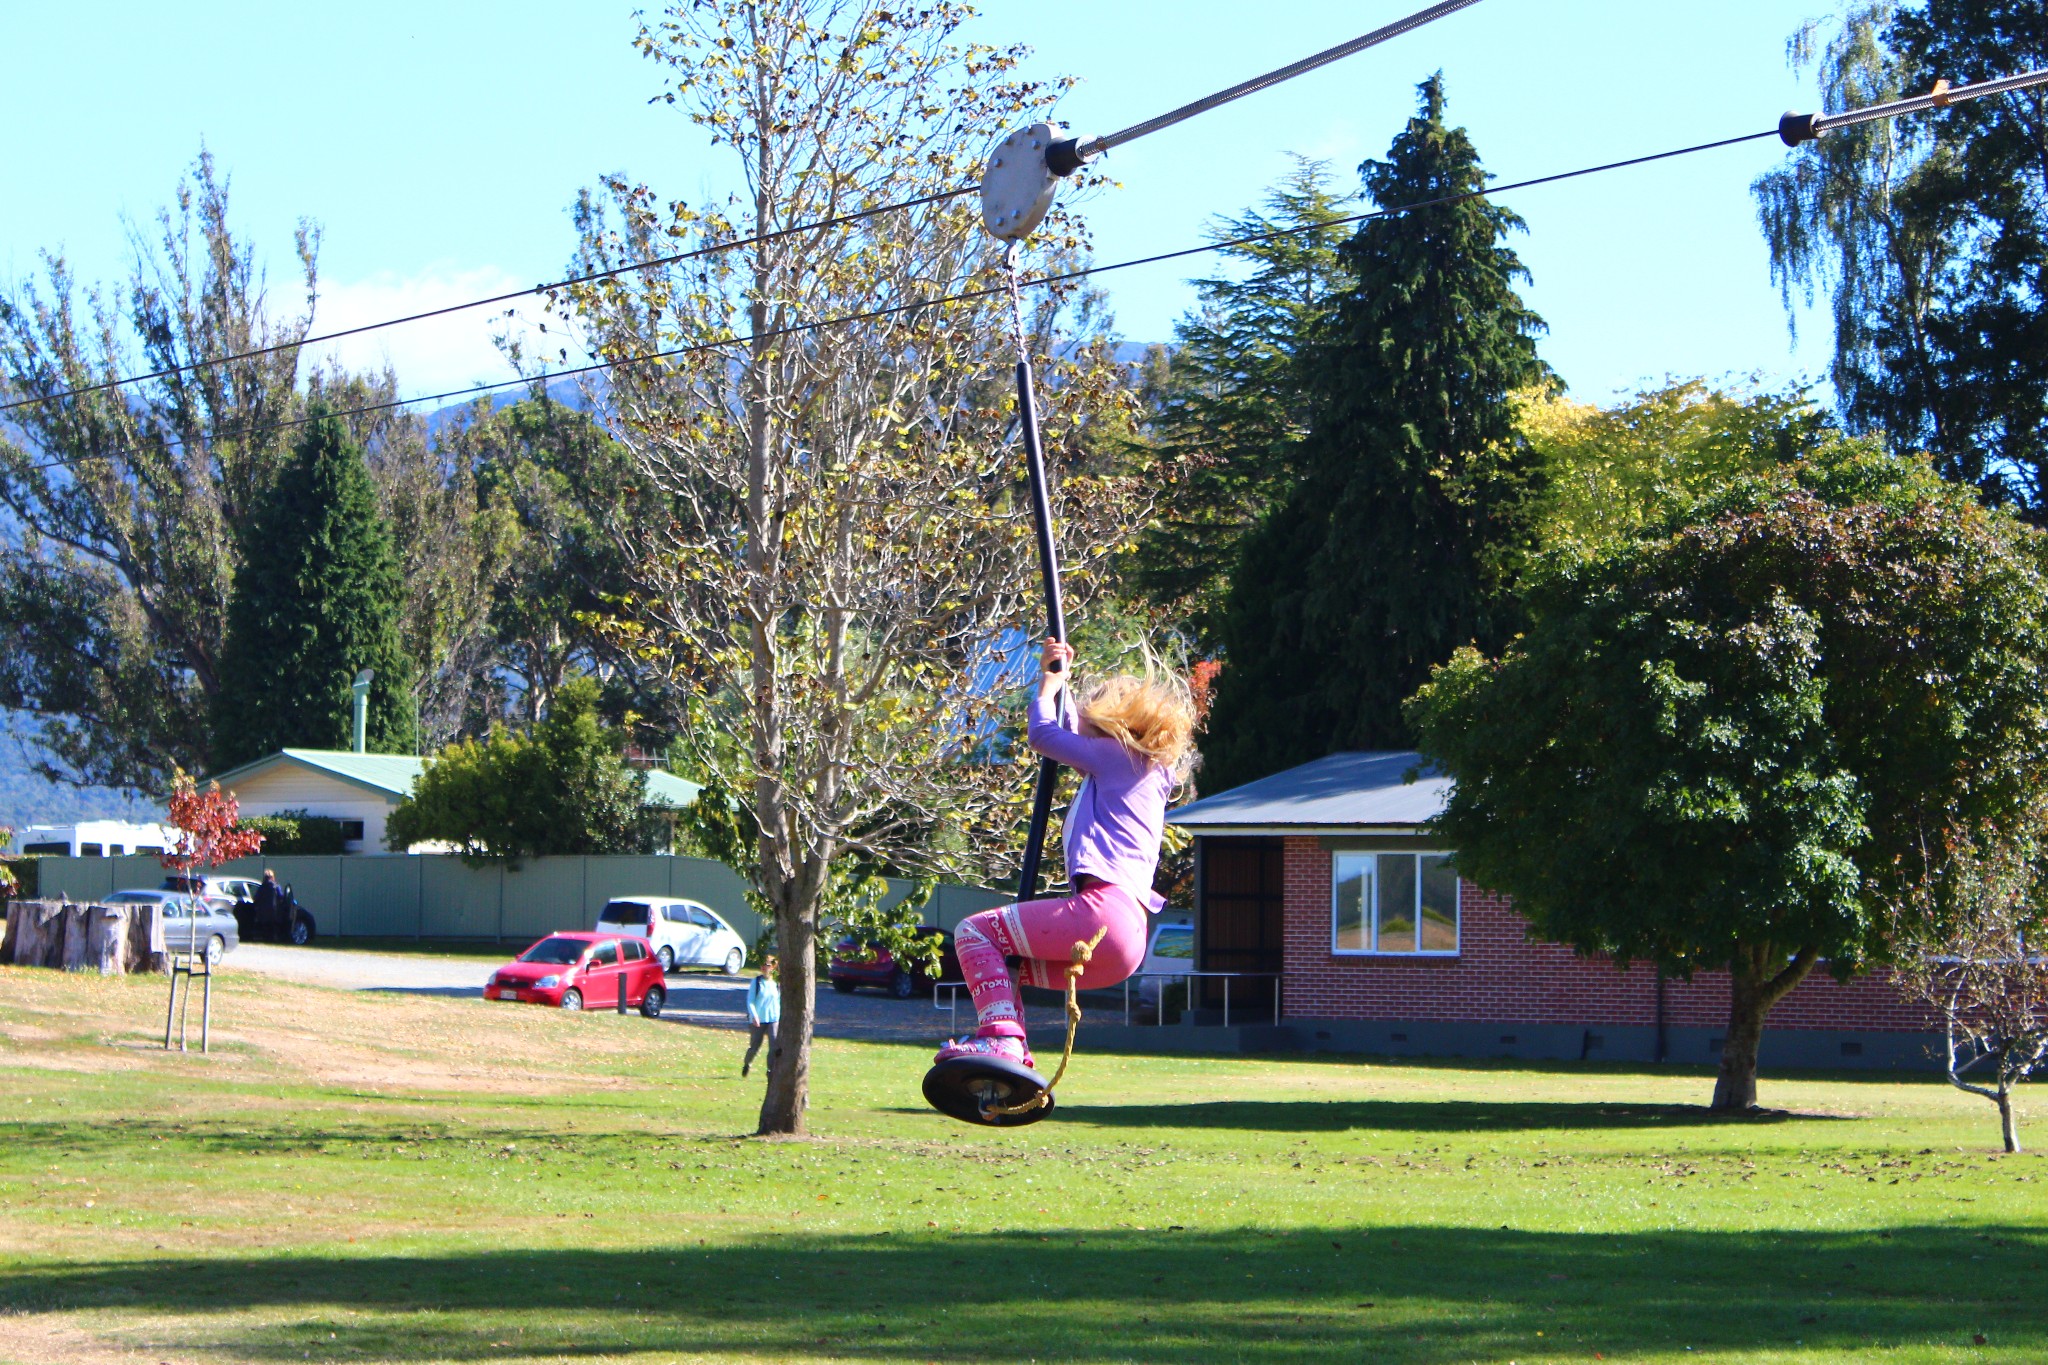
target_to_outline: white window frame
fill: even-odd
[[[1451,949],[1424,949],[1420,947],[1423,922],[1422,903],[1423,878],[1419,860],[1426,858],[1449,858],[1453,856],[1448,850],[1388,851],[1340,848],[1332,851],[1330,881],[1330,952],[1335,956],[1376,958],[1394,961],[1422,958],[1455,958],[1462,953],[1462,876],[1454,879],[1454,931],[1457,941]],[[1348,857],[1406,857],[1416,860],[1413,881],[1415,900],[1414,913],[1418,947],[1414,951],[1390,952],[1375,947],[1359,948],[1340,945],[1337,934],[1339,919],[1338,891],[1340,860]],[[1365,908],[1368,943],[1377,943],[1379,938],[1379,898],[1384,881],[1376,860],[1370,880],[1372,904]]]

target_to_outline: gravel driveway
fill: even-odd
[[[488,961],[405,953],[383,953],[322,946],[303,947],[247,943],[228,954],[222,970],[248,971],[331,988],[469,998],[482,1004],[482,988],[494,965]],[[872,990],[843,995],[827,988],[819,990],[816,1032],[824,1037],[937,1044],[949,1036],[953,1027],[947,1008],[935,1008],[932,996],[899,1001]],[[681,971],[669,974],[664,1021],[736,1029],[745,1028],[744,997],[750,978]],[[1060,1009],[1032,1006],[1029,1023],[1035,1036],[1056,1037],[1063,1026]],[[960,1030],[970,1029],[972,1016],[963,991],[958,1016]]]

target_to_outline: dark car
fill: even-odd
[[[952,932],[933,926],[922,926],[916,932],[923,938],[938,938],[940,945],[939,975],[932,977],[919,965],[905,966],[898,964],[886,949],[864,943],[851,936],[842,937],[834,946],[834,955],[827,972],[834,990],[847,994],[866,985],[883,988],[896,998],[905,999],[919,993],[930,993],[938,980],[959,981],[961,976]]]
[[[317,921],[297,900],[290,886],[280,886],[274,904],[264,908],[260,880],[247,877],[173,873],[166,876],[161,889],[182,892],[205,900],[214,907],[234,915],[242,941],[290,943],[301,946],[311,943],[317,934]]]

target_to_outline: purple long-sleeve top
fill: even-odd
[[[1088,874],[1120,888],[1156,913],[1165,903],[1152,889],[1163,837],[1164,817],[1174,786],[1171,774],[1162,766],[1111,737],[1084,737],[1062,724],[1053,697],[1038,694],[1029,708],[1028,744],[1036,752],[1083,773],[1085,779],[1075,797],[1065,824],[1066,863],[1070,880]]]

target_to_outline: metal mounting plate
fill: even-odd
[[[981,194],[984,225],[993,236],[1004,241],[1020,241],[1028,237],[1044,219],[1051,207],[1060,178],[1046,166],[1046,150],[1066,133],[1062,126],[1042,121],[1010,133],[993,145],[986,159]]]

